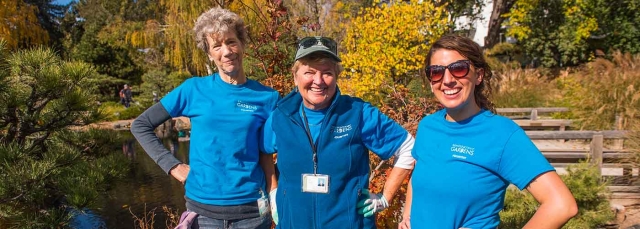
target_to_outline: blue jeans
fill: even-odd
[[[260,217],[246,219],[234,220],[221,220],[209,218],[204,216],[200,215],[194,221],[191,228],[196,229],[252,229],[270,229],[271,227],[272,221],[270,213],[264,216]]]

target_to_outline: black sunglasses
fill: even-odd
[[[447,68],[453,77],[457,78],[461,78],[465,77],[469,73],[470,65],[473,63],[469,60],[460,60],[447,65],[448,66],[433,65],[426,67],[426,75],[428,79],[432,82],[438,82],[443,79],[446,70]]]
[[[326,37],[314,36],[316,37],[306,37],[302,39],[298,42],[298,48],[301,49],[305,49],[314,46],[319,45],[327,47],[331,52],[337,55],[337,43],[333,39]]]

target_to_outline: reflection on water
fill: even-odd
[[[144,151],[135,139],[127,131],[122,134],[128,134],[131,138],[122,143],[122,153],[130,159],[131,170],[126,178],[116,183],[104,196],[101,204],[102,208],[96,210],[96,212],[105,224],[107,228],[115,228],[119,229],[134,228],[134,221],[132,213],[141,218],[147,213],[155,209],[155,221],[154,228],[166,228],[166,216],[161,207],[166,206],[181,212],[185,210],[184,190],[182,184],[165,173],[160,168]],[[176,136],[173,138],[165,138],[163,141],[166,147],[180,160],[184,162],[188,162],[188,154],[189,142],[179,142]],[[91,226],[87,227],[76,225],[80,228],[96,228]],[[96,225],[94,224],[83,224],[86,225]],[[90,219],[94,221],[99,219]]]
[[[137,141],[133,138],[132,138],[125,140],[122,144],[122,151],[125,156],[134,161],[135,161],[136,157],[134,147],[134,142],[136,142]]]
[[[74,216],[72,221],[71,222],[71,227],[74,228],[86,228],[99,229],[106,228],[105,222],[102,220],[100,216],[96,215],[96,213],[88,209],[84,209],[83,211],[72,209],[72,213]]]

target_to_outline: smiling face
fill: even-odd
[[[214,34],[206,37],[208,46],[208,55],[210,60],[214,62],[220,74],[234,77],[243,74],[242,67],[242,60],[244,52],[244,48],[242,43],[238,38],[234,30],[230,29],[225,32],[220,34]]]
[[[337,87],[337,64],[333,61],[327,58],[316,61],[311,61],[299,60],[294,67],[294,81],[303,99],[303,102],[306,107],[313,110],[320,110],[326,108],[330,105],[333,98],[336,93]]]
[[[432,91],[441,104],[446,108],[449,116],[467,118],[481,110],[475,101],[474,92],[477,85],[481,84],[484,73],[482,69],[478,69],[471,64],[469,71],[466,76],[457,78],[452,75],[449,69],[446,70],[441,80],[434,82],[430,82]],[[466,58],[456,51],[447,49],[437,49],[430,58],[430,66],[434,65],[447,66],[457,61],[466,60]]]

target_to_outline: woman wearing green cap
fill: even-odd
[[[324,37],[306,37],[299,42],[292,73],[296,87],[291,93],[279,101],[276,108],[267,121],[264,128],[262,150],[267,153],[278,153],[279,182],[275,200],[279,221],[276,228],[375,228],[375,213],[386,208],[403,181],[413,168],[414,161],[410,154],[414,139],[403,127],[383,114],[374,106],[357,98],[345,95],[341,95],[336,83],[342,70],[335,40]],[[399,157],[386,181],[383,193],[375,194],[369,192],[369,149],[384,160],[394,156]]]

